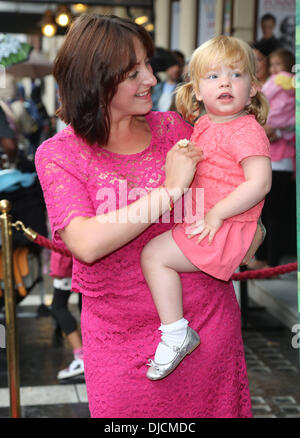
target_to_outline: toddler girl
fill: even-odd
[[[190,82],[181,86],[178,90],[176,100],[178,110],[182,113],[184,118],[192,122],[198,117],[201,111],[199,102],[204,104],[206,112],[195,124],[191,142],[196,143],[202,149],[204,158],[198,165],[194,179],[191,185],[193,212],[196,207],[196,188],[202,188],[204,192],[204,214],[191,224],[186,216],[183,223],[176,224],[172,231],[161,234],[148,243],[143,250],[141,259],[143,272],[149,287],[161,321],[162,338],[157,348],[154,359],[150,361],[147,377],[152,380],[162,379],[172,372],[187,354],[191,353],[200,343],[200,338],[183,317],[182,292],[179,273],[186,272],[202,271],[221,280],[228,281],[245,256],[255,233],[264,198],[271,188],[271,168],[269,148],[269,142],[261,124],[265,123],[268,111],[268,104],[258,89],[255,73],[256,66],[254,55],[247,43],[232,37],[218,36],[208,41],[195,50],[190,61]],[[168,187],[171,208],[173,188]],[[188,144],[183,150],[188,150]]]

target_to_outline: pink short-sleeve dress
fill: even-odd
[[[199,119],[195,125],[191,140],[200,146],[203,151],[203,160],[198,164],[195,176],[191,185],[192,195],[192,213],[194,220],[200,219],[219,201],[225,198],[238,186],[245,181],[241,161],[250,156],[258,155],[270,157],[270,151],[269,142],[263,128],[258,124],[253,115],[246,115],[225,123],[213,123],[206,114]],[[185,216],[184,222],[176,225],[172,232],[175,242],[190,261],[202,271],[221,280],[228,281],[243,259],[253,239],[257,226],[257,222],[263,206],[263,200],[261,202],[245,212],[225,220],[215,236],[212,243],[208,245],[208,237],[197,243],[198,236],[189,239],[185,231],[191,221],[190,216]],[[202,209],[195,204],[201,199],[197,194],[197,188],[203,190],[204,200]]]
[[[153,224],[138,237],[112,253],[90,265],[73,258],[72,275],[72,290],[82,293],[81,326],[83,341],[85,376],[90,411],[92,418],[239,418],[252,417],[250,397],[241,332],[240,311],[231,282],[225,283],[200,272],[181,274],[183,289],[185,314],[195,330],[203,334],[203,341],[200,347],[190,356],[167,378],[157,382],[150,381],[146,377],[148,359],[152,356],[159,341],[159,319],[140,266],[140,255],[145,244],[159,234],[172,228],[174,222],[168,211],[159,222]],[[73,129],[69,126],[39,147],[36,156],[36,166],[43,190],[55,243],[61,244],[58,231],[64,228],[74,217],[81,216],[89,217],[133,202],[136,197],[162,184],[164,180],[164,167],[167,151],[180,139],[190,137],[193,128],[173,112],[162,113],[152,112],[145,117],[152,132],[152,141],[143,152],[130,155],[123,155],[109,152],[97,145],[89,146],[74,134]]]

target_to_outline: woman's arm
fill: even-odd
[[[75,257],[87,263],[92,263],[98,259],[103,257],[126,244],[143,232],[150,224],[154,222],[169,208],[170,200],[168,193],[163,187],[155,188],[145,196],[139,199],[131,204],[116,211],[93,217],[76,217],[62,230],[59,233],[62,239]],[[182,196],[184,189],[189,187],[195,173],[196,167],[202,156],[199,148],[189,147],[189,150],[180,148],[176,145],[167,153],[165,168],[166,176],[164,185],[165,185],[174,202]],[[139,221],[131,219],[139,217],[143,219]]]
[[[87,263],[92,263],[98,259],[103,257],[126,244],[143,232],[154,221],[169,208],[169,197],[167,193],[162,187],[153,190],[143,197],[129,205],[116,211],[93,217],[76,217],[62,230],[59,233],[62,239],[75,257]],[[143,219],[137,222],[131,219],[141,217],[143,214]],[[152,208],[152,215],[151,208],[154,204],[160,208]],[[175,197],[174,191],[173,196]]]

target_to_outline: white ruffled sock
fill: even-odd
[[[162,333],[161,339],[169,345],[172,346],[176,346],[180,347],[185,339],[187,333],[188,321],[183,318],[168,325],[161,324],[159,329]],[[154,361],[159,364],[164,364],[168,363],[173,360],[177,353],[167,346],[160,342],[156,350],[155,354]]]

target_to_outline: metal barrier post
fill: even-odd
[[[5,301],[6,333],[7,362],[10,398],[10,416],[13,418],[20,418],[20,383],[19,372],[18,343],[16,327],[16,310],[15,295],[13,273],[13,260],[12,237],[11,216],[8,214],[11,209],[11,205],[9,201],[5,200],[0,200],[0,207],[1,214],[0,218],[2,243],[2,257],[4,284]]]

